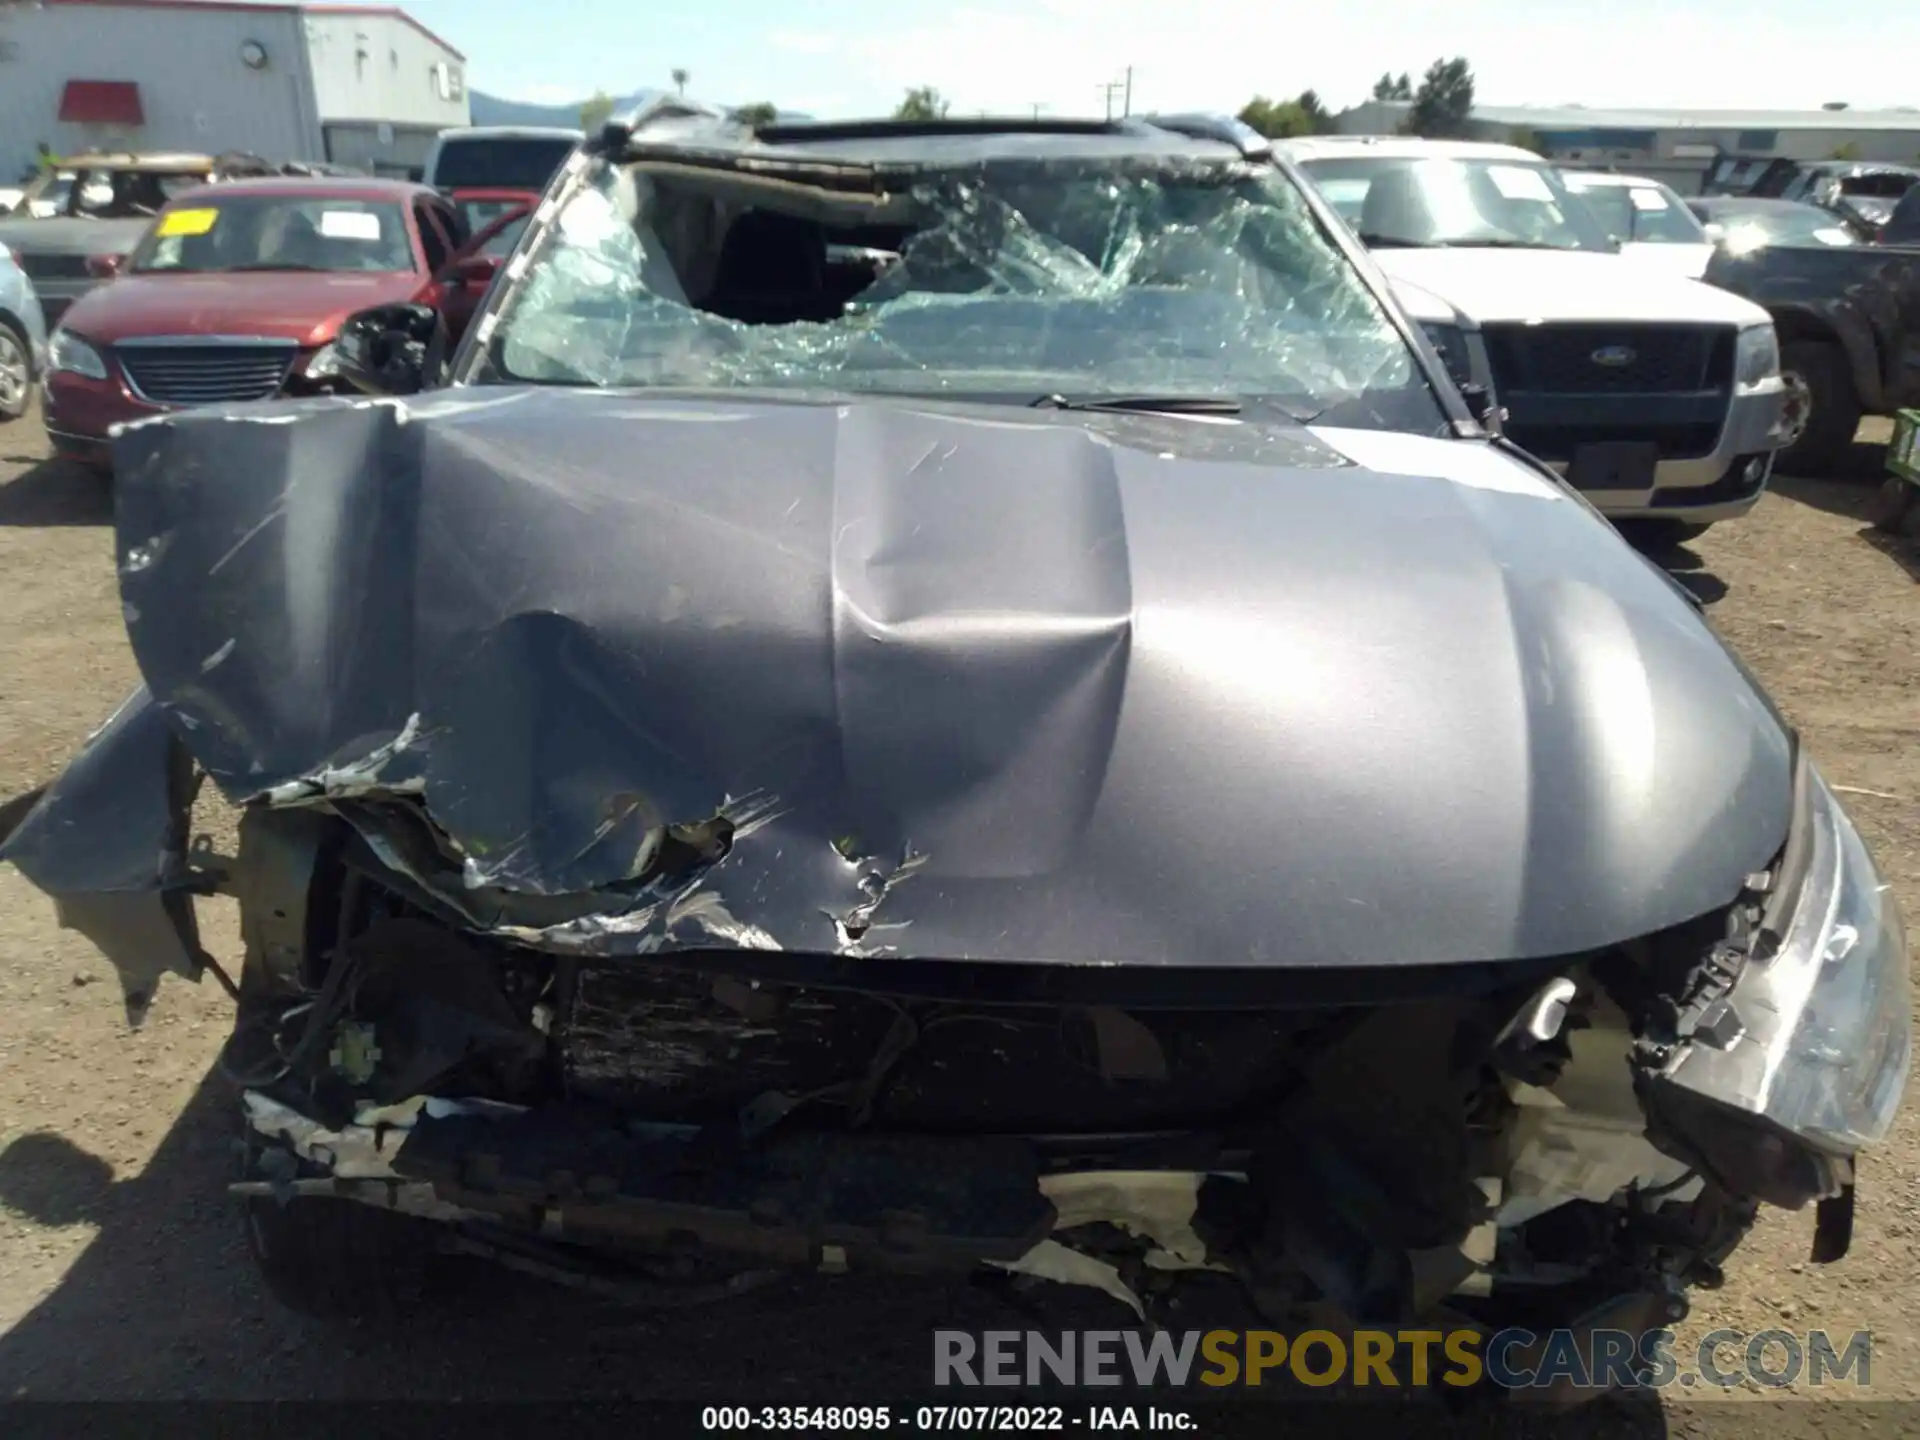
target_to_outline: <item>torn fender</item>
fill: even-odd
[[[188,881],[186,847],[195,780],[193,763],[144,685],[114,713],[0,845],[0,859],[15,864],[27,879],[54,899],[60,924],[89,938],[119,972],[129,1022],[136,1026],[143,1020],[160,977],[169,972],[197,981],[202,970],[202,954]]]

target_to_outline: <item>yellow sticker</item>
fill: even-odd
[[[157,233],[160,237],[183,236],[204,236],[214,228],[219,212],[213,208],[171,210],[162,216],[158,222]]]

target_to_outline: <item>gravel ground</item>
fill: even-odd
[[[920,1284],[855,1282],[776,1290],[728,1306],[661,1316],[611,1311],[509,1276],[478,1278],[464,1305],[397,1335],[325,1328],[280,1311],[257,1285],[223,1194],[230,1120],[210,1063],[227,1029],[228,1004],[216,986],[167,982],[144,1030],[126,1032],[112,971],[78,936],[58,929],[51,905],[9,867],[0,868],[0,1397],[283,1399],[625,1397],[766,1398],[797,1378],[848,1403],[925,1381],[931,1327],[1007,1325],[1006,1312],[981,1292]],[[1713,620],[1806,734],[1828,777],[1840,786],[1911,917],[1920,906],[1920,553],[1864,529],[1878,450],[1862,445],[1861,476],[1824,482],[1781,480],[1754,515],[1661,558],[1710,605]],[[0,432],[0,801],[48,779],[137,680],[117,607],[107,498],[97,481],[48,459],[33,418]],[[1883,1399],[1919,1400],[1920,1134],[1909,1117],[1864,1169],[1854,1250],[1836,1267],[1805,1266],[1812,1216],[1771,1213],[1734,1260],[1724,1289],[1700,1296],[1686,1330],[1830,1327],[1874,1331],[1873,1390]],[[1649,1434],[1700,1429],[1711,1406],[1594,1407],[1579,1427]],[[1920,1415],[1920,1406],[1888,1409],[1805,1405],[1812,1433],[1881,1431]],[[214,953],[237,956],[232,913],[204,906]]]

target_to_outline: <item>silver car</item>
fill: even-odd
[[[9,249],[0,243],[0,423],[16,420],[26,412],[35,379],[45,371],[49,336],[43,313],[32,287]]]

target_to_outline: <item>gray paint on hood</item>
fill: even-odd
[[[415,403],[314,401],[188,413],[130,428],[116,445],[122,587],[141,671],[179,736],[231,800],[335,804],[381,851],[482,928],[604,953],[733,946],[954,959],[1239,967],[1381,966],[1568,955],[1655,930],[1724,905],[1784,841],[1790,801],[1789,738],[1768,704],[1670,583],[1562,490],[1481,442],[1143,418],[865,400],[682,399],[584,391],[467,390]],[[740,825],[726,858],[672,885],[635,881],[657,854],[658,828],[726,813]]]

